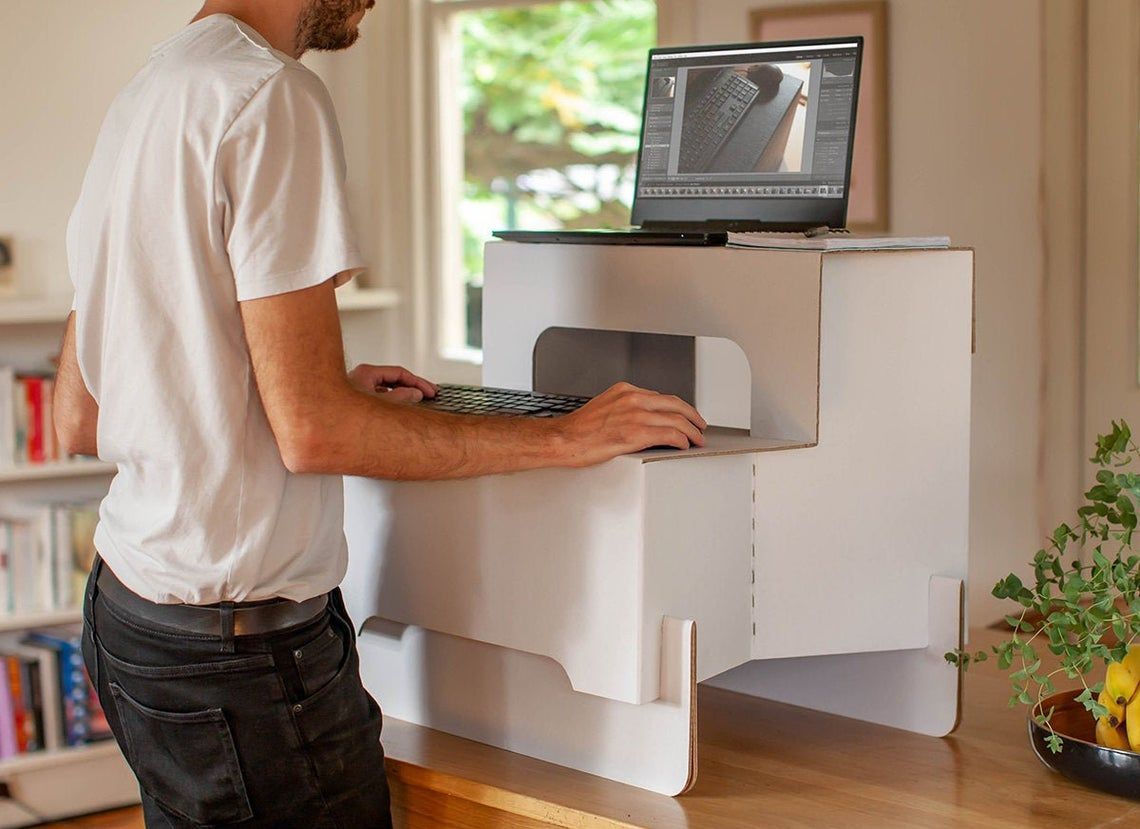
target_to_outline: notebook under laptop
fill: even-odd
[[[494,236],[511,241],[580,243],[724,245],[728,231],[805,231],[818,228],[841,228],[845,225],[863,42],[861,36],[838,39],[652,49],[649,56],[631,230],[496,231]]]

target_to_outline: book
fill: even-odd
[[[60,459],[59,446],[55,431],[53,402],[55,381],[53,376],[46,376],[42,381],[41,428],[43,439],[43,456],[45,461],[54,461]]]
[[[25,518],[12,517],[5,520],[11,534],[10,541],[9,563],[10,567],[9,592],[11,613],[20,614],[32,612],[40,608],[37,592],[38,586],[34,564],[34,555],[35,538],[29,522]]]
[[[16,463],[16,403],[15,392],[16,388],[15,371],[9,367],[0,367],[0,467]]]
[[[0,759],[6,759],[16,755],[18,750],[15,726],[15,718],[13,702],[9,682],[0,682]]]
[[[90,686],[82,658],[80,639],[81,625],[66,625],[29,631],[23,641],[27,644],[42,646],[51,649],[55,655],[60,696],[59,709],[63,726],[63,743],[69,747],[85,744],[89,738],[91,694],[89,690]]]
[[[29,463],[42,463],[58,460],[67,454],[61,450],[53,419],[53,405],[55,374],[50,371],[19,371],[11,367],[0,366],[0,468]]]
[[[72,509],[64,505],[54,504],[49,507],[49,519],[51,526],[51,565],[53,576],[53,603],[55,607],[73,607],[76,603],[76,596],[82,594],[75,591],[74,573],[76,558],[73,547],[72,516]]]
[[[56,666],[57,652],[52,648],[30,644],[25,644],[20,641],[22,634],[14,633],[0,637],[0,651],[21,655],[35,666],[36,681],[34,691],[39,693],[36,707],[40,721],[39,730],[41,745],[45,750],[55,750],[64,747],[64,734],[61,716],[62,708],[59,693],[59,679]]]
[[[25,708],[28,713],[27,725],[29,734],[27,751],[38,751],[44,747],[44,726],[42,704],[42,695],[39,666],[41,660],[25,655],[16,654],[15,656],[19,661],[22,679],[22,686],[25,692]]]
[[[98,506],[90,503],[63,503],[19,504],[7,504],[0,516],[0,614],[25,613],[77,608],[81,601],[85,582],[94,558],[94,531],[98,521]]]
[[[10,522],[0,520],[0,613],[10,613],[14,612],[11,589],[11,562],[13,538],[13,530]]]
[[[17,753],[27,753],[29,745],[28,720],[28,712],[25,699],[25,692],[19,659],[14,656],[8,655],[3,658],[4,671],[12,704],[12,713]]]
[[[26,404],[27,442],[27,461],[34,463],[41,463],[45,460],[44,451],[43,422],[43,385],[42,378],[35,376],[23,376],[19,379],[23,385]]]
[[[817,236],[809,236],[802,233],[762,232],[729,232],[727,246],[735,248],[749,248],[789,250],[838,251],[949,248],[950,237],[942,236],[909,237],[897,236],[875,236],[838,232],[825,233]]]

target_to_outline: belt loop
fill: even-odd
[[[358,630],[353,624],[346,607],[340,587],[337,587],[328,593],[328,605],[333,614],[338,617],[350,632],[352,641],[355,643],[358,636]]]
[[[91,572],[88,581],[88,603],[92,605],[98,592],[98,581],[103,565],[103,561],[100,555],[96,553],[93,560]]]
[[[103,566],[103,561],[100,555],[96,552],[93,559],[91,572],[88,578],[86,604],[84,611],[84,617],[91,640],[93,655],[93,663],[90,670],[90,678],[97,693],[99,692],[100,671],[99,662],[100,658],[99,653],[100,648],[95,619],[95,600],[99,592],[98,582]]]
[[[220,602],[220,609],[221,633],[221,652],[226,653],[233,653],[235,650],[234,637],[234,602]]]

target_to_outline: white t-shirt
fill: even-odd
[[[119,466],[101,509],[95,545],[115,574],[133,591],[156,602],[200,604],[284,597],[299,601],[334,588],[345,574],[346,558],[340,477],[292,474],[285,468],[255,385],[238,303],[317,285],[339,274],[343,283],[363,268],[347,215],[343,148],[332,100],[315,73],[269,45],[254,29],[227,15],[215,14],[195,22],[153,49],[147,63],[116,97],[104,121],[67,232],[69,270],[76,289],[77,353],[82,376],[99,405],[98,444],[100,457]]]

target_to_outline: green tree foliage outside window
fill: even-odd
[[[616,227],[628,224],[640,127],[647,50],[656,43],[656,8],[654,0],[593,0],[465,12],[457,15],[462,47],[462,99],[465,134],[465,198],[462,207],[465,279],[479,284],[482,274],[482,246],[490,230],[505,227]]]

